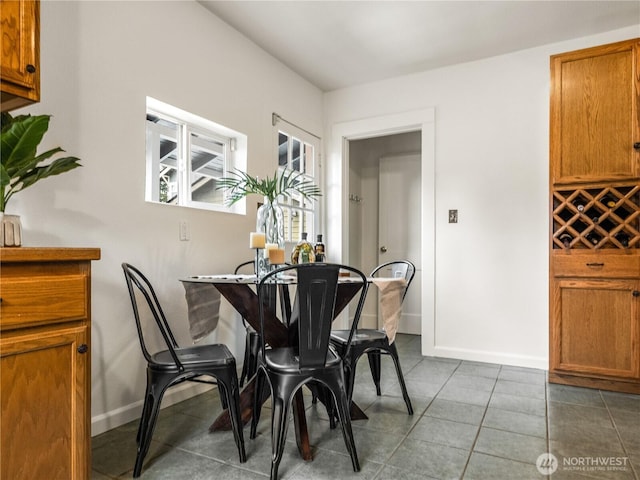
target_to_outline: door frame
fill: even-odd
[[[421,226],[422,269],[423,279],[421,295],[422,299],[422,314],[421,345],[422,355],[435,355],[435,227],[435,108],[429,108],[401,113],[391,114],[344,122],[336,123],[332,126],[327,148],[325,176],[326,226],[327,243],[331,245],[332,259],[349,264],[349,236],[345,228],[349,223],[349,141],[420,130],[422,142],[421,153],[421,201],[422,205]]]

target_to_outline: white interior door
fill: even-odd
[[[379,168],[379,205],[378,264],[405,259],[411,261],[416,267],[416,273],[403,304],[402,315],[398,333],[421,334],[421,294],[422,289],[421,226],[421,154],[416,154],[381,157]]]

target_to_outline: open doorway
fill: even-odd
[[[332,258],[347,263],[351,261],[350,248],[352,244],[349,233],[351,203],[349,199],[350,175],[349,148],[352,141],[362,139],[412,132],[420,132],[421,140],[421,166],[420,181],[421,185],[420,202],[421,208],[420,233],[421,265],[416,267],[422,269],[422,284],[414,290],[419,294],[421,307],[421,342],[423,355],[434,355],[436,342],[435,333],[435,153],[435,110],[430,108],[390,114],[333,124],[327,148],[325,176],[326,227],[327,237],[326,243],[330,246]],[[341,328],[346,326],[347,322],[342,320]]]
[[[349,141],[348,156],[349,172],[349,263],[369,273],[377,265],[391,261],[407,259],[416,265],[416,275],[405,299],[398,333],[421,335],[421,286],[422,282],[421,255],[421,131],[414,131]],[[381,328],[375,289],[370,294],[359,324],[364,328]]]

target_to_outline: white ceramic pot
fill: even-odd
[[[0,212],[0,247],[18,247],[22,245],[22,233],[20,216],[16,215],[10,215]]]

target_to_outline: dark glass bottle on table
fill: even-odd
[[[318,234],[314,250],[315,250],[315,261],[318,262],[325,262],[325,246],[323,242],[322,234]]]

